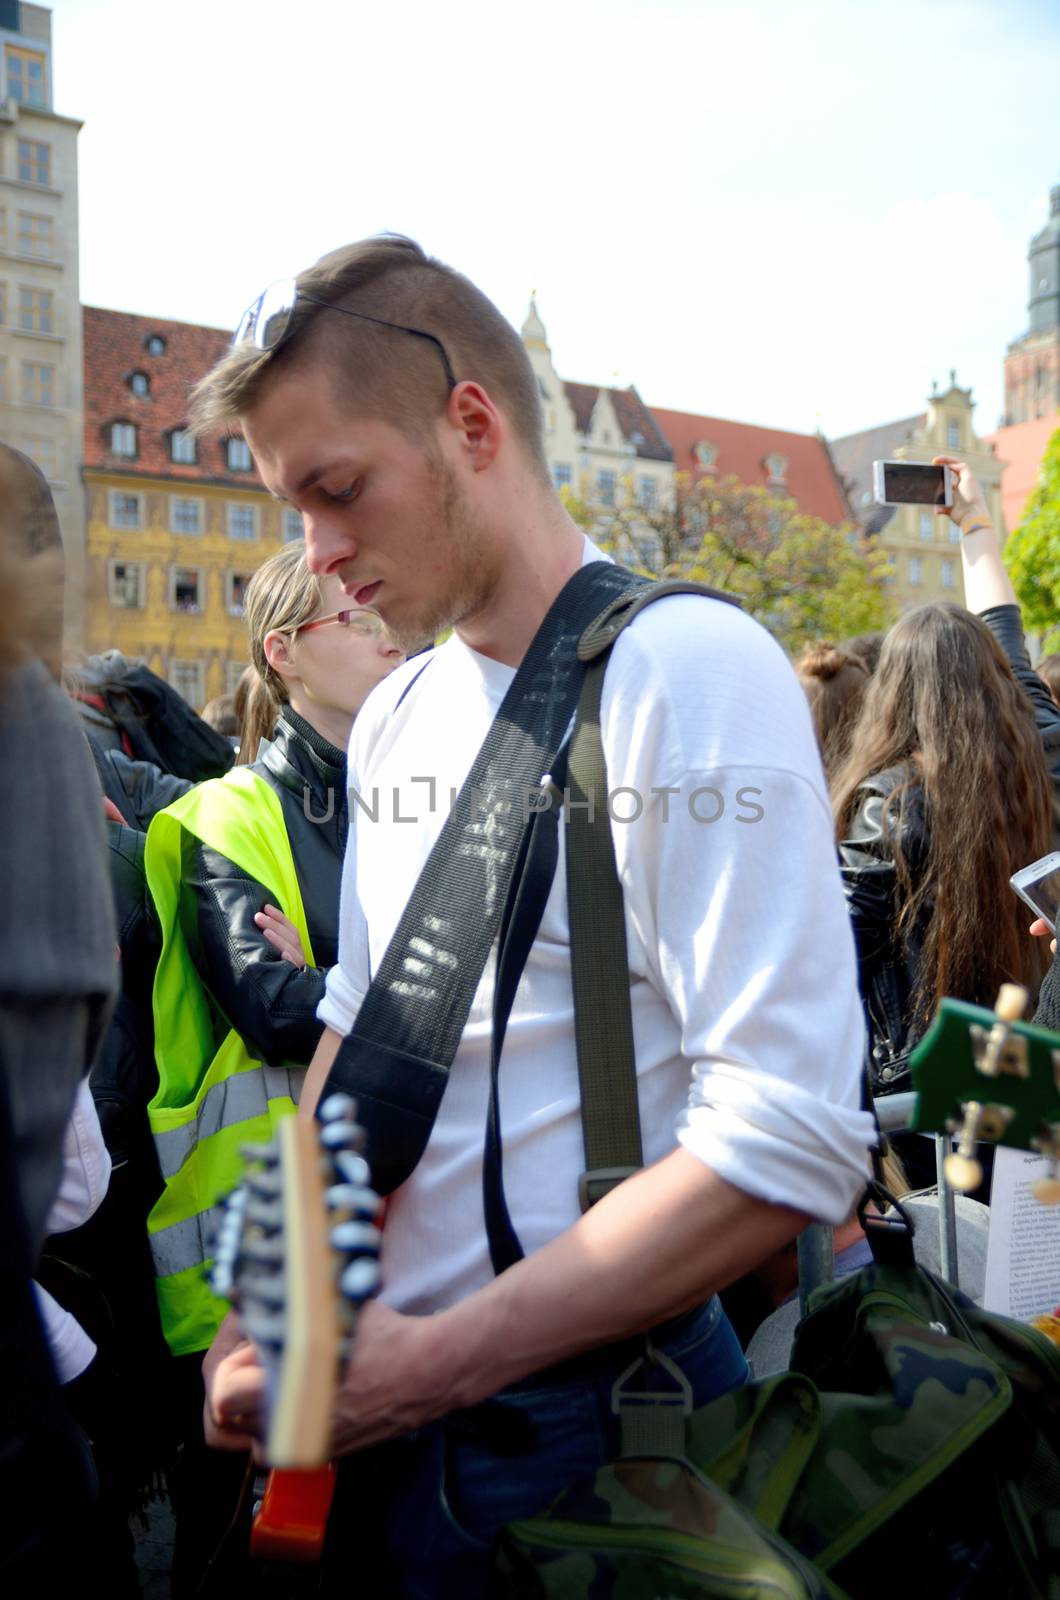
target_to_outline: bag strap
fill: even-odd
[[[377,1189],[388,1194],[412,1173],[426,1147],[478,984],[498,931],[530,818],[531,802],[564,739],[577,703],[585,668],[575,649],[588,624],[617,599],[641,591],[649,582],[607,561],[580,567],[557,596],[530,645],[425,864],[354,1023],[336,1054],[325,1092],[345,1091],[356,1099]]]
[[[604,678],[610,651],[623,629],[649,604],[668,595],[691,593],[738,604],[732,597],[691,581],[671,580],[613,598],[584,631],[578,643],[578,658],[587,664],[569,749],[553,766],[549,796],[533,820],[500,946],[494,1004],[490,1097],[483,1164],[484,1211],[493,1267],[498,1274],[524,1256],[505,1201],[497,1080],[505,1030],[521,973],[536,935],[557,867],[559,811],[555,802],[568,789],[565,814],[567,894],[585,1169],[579,1181],[579,1199],[583,1212],[643,1165],[623,900],[611,830],[600,716]]]

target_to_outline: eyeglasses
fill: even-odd
[[[457,382],[447,353],[440,339],[426,331],[399,324],[343,306],[323,301],[298,289],[295,279],[284,279],[269,285],[244,312],[233,339],[234,347],[249,341],[261,352],[272,353],[293,333],[292,324],[296,303],[300,300],[397,331],[401,331],[431,342],[440,353],[449,392],[453,391]]]
[[[304,623],[293,630],[293,636],[329,625],[337,624],[351,628],[357,634],[365,637],[380,638],[386,634],[386,626],[383,620],[377,613],[363,609],[359,610],[347,609]]]

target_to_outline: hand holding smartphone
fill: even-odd
[[[949,510],[953,505],[953,475],[948,465],[902,461],[874,461],[873,466],[874,497],[878,504],[893,505],[910,504]]]
[[[1051,932],[1055,933],[1060,905],[1060,852],[1054,852],[1014,874],[1010,879],[1011,886],[1037,916],[1046,922]]]

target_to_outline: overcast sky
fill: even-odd
[[[833,436],[913,413],[951,367],[976,392],[978,429],[989,432],[1001,411],[1004,346],[1026,329],[1027,242],[1048,216],[1048,188],[1060,180],[1060,3],[1056,0],[554,0],[459,7],[437,0],[54,0],[56,110],[80,117],[81,297],[87,303],[230,327],[263,284],[299,269],[328,248],[383,229],[407,233],[472,276],[518,326],[534,288],[560,374],[582,381],[634,383],[650,403]]]

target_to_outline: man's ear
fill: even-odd
[[[486,470],[496,458],[506,437],[507,429],[505,421],[487,392],[482,386],[472,381],[464,381],[457,384],[447,402],[446,417],[451,426],[460,433],[473,471]]]
[[[266,634],[263,643],[263,648],[266,659],[274,671],[287,682],[297,678],[292,657],[292,647],[293,641],[290,636],[279,630],[272,630]]]

